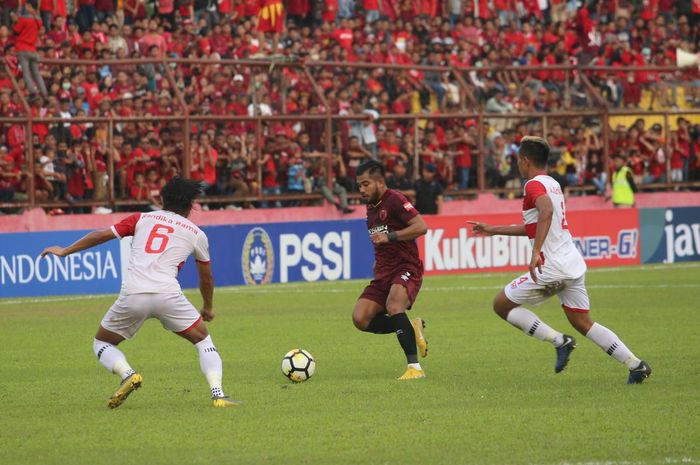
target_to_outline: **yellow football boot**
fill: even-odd
[[[396,379],[401,380],[409,380],[414,379],[425,378],[426,376],[424,371],[423,370],[415,369],[417,368],[408,367],[404,374],[398,378]]]
[[[134,373],[124,380],[123,380],[118,390],[113,394],[108,403],[108,407],[112,409],[119,407],[128,397],[133,391],[141,387],[143,380],[142,376],[138,373]]]
[[[416,342],[421,357],[425,358],[428,353],[428,343],[427,339],[423,336],[423,330],[426,325],[424,320],[420,318],[415,318],[410,321],[414,329]]]
[[[212,397],[212,406],[216,408],[223,408],[241,406],[242,402],[234,400],[228,397],[220,397]]]

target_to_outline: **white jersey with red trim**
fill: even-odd
[[[533,243],[536,235],[538,220],[538,211],[536,207],[536,199],[543,195],[548,195],[553,205],[553,213],[551,225],[542,247],[543,261],[542,272],[544,280],[572,279],[580,277],[585,273],[587,268],[584,259],[574,244],[568,228],[565,212],[565,199],[561,187],[558,182],[548,175],[538,175],[527,182],[524,188],[525,194],[523,202],[523,219],[528,237]]]
[[[177,278],[177,274],[187,258],[194,253],[196,261],[208,263],[210,259],[207,238],[203,231],[189,220],[173,212],[164,210],[155,212],[132,214],[110,228],[119,239],[133,235],[128,271],[123,278],[121,293],[125,295],[143,293],[165,293],[180,292],[181,288]]]

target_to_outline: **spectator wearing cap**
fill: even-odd
[[[440,214],[442,210],[443,198],[443,188],[440,182],[435,179],[437,169],[434,164],[428,163],[423,168],[421,174],[421,178],[416,181],[414,185],[415,195],[415,207],[420,213],[425,215],[430,214]]]
[[[16,35],[15,45],[16,53],[26,86],[30,95],[38,92],[45,97],[49,95],[39,69],[37,46],[39,32],[41,25],[37,10],[37,0],[27,0],[25,7],[25,13],[19,18],[13,13],[15,20],[13,30]]]

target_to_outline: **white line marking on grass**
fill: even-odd
[[[217,293],[249,294],[254,295],[287,294],[316,293],[321,294],[331,294],[354,293],[359,292],[363,286],[356,286],[340,289],[326,288],[302,284],[280,286],[276,285],[269,287],[247,287],[241,286],[216,288]],[[105,298],[117,298],[113,295],[106,294],[104,295],[89,295],[39,298],[23,298],[7,300],[0,300],[0,305],[15,305],[22,304],[64,302],[87,300],[95,300]],[[659,284],[637,285],[633,284],[621,285],[588,285],[587,289],[647,289],[651,288],[658,289],[700,289],[700,284],[670,284]],[[454,286],[424,287],[420,290],[424,292],[467,291],[497,290],[502,289],[503,285],[493,285],[491,286]]]
[[[668,264],[638,265],[630,266],[607,268],[589,268],[586,273],[607,273],[623,271],[640,270],[644,271],[645,270],[678,269],[691,269],[700,268],[700,262],[680,262],[682,263]]]
[[[302,285],[303,286],[288,286],[284,288],[266,287],[230,287],[217,289],[217,292],[228,293],[272,294],[297,293],[311,293],[327,294],[350,293],[357,292],[361,287],[354,288],[336,289],[321,288],[311,289]],[[624,285],[590,285],[586,287],[589,289],[641,289],[656,288],[660,289],[675,288],[689,288],[700,289],[700,284],[659,284],[637,285],[632,284]],[[422,287],[421,291],[433,292],[454,291],[464,291],[495,290],[502,289],[504,285],[492,285],[490,286],[455,286],[433,287]]]
[[[114,296],[113,294],[105,294],[101,295],[90,295],[68,296],[47,297],[27,298],[20,298],[9,300],[0,300],[0,305],[24,304],[39,303],[61,302],[85,300],[92,300]]]
[[[571,462],[566,461],[556,463],[556,465],[645,465],[654,463],[673,464],[696,464],[700,462],[690,457],[672,458],[667,457],[661,462],[632,461],[616,461],[612,460],[600,461]],[[541,464],[532,464],[535,465],[543,465]]]
[[[270,286],[255,287],[251,286],[234,286],[217,288],[215,292],[260,294],[307,293],[311,292],[323,294],[354,293],[360,288],[358,284],[369,280],[334,281],[335,289],[329,289],[325,286],[330,282],[316,283],[277,283]],[[112,296],[116,298],[116,294],[105,294],[103,295],[92,295],[20,298],[5,300],[0,299],[0,306],[37,303],[66,302],[84,300],[95,300]],[[611,268],[597,268],[589,269],[586,273],[607,273],[632,270],[695,269],[700,268],[700,261],[691,263],[667,264],[630,266]],[[643,289],[648,288],[669,289],[673,288],[684,289],[700,289],[700,284],[670,284],[659,284],[637,285],[633,284],[621,285],[588,285],[587,289]],[[423,291],[432,292],[474,290],[497,290],[504,287],[500,285],[486,286],[463,286],[423,287]],[[470,280],[503,276],[512,276],[512,273],[481,273],[461,275],[466,279]]]

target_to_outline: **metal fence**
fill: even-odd
[[[323,146],[326,153],[331,154],[338,148],[334,140],[333,125],[339,122],[370,120],[367,114],[332,115],[331,108],[314,76],[314,70],[330,69],[336,72],[348,69],[370,69],[381,68],[399,73],[413,71],[449,73],[459,87],[462,97],[456,111],[432,114],[381,114],[375,123],[389,120],[408,121],[412,125],[414,141],[413,166],[419,166],[418,139],[420,125],[429,120],[475,120],[478,133],[478,146],[475,151],[476,188],[448,193],[454,197],[474,195],[483,192],[513,192],[514,189],[487,188],[485,169],[485,127],[488,121],[501,120],[518,120],[539,121],[545,136],[552,122],[574,117],[584,117],[600,120],[603,166],[609,167],[610,119],[622,116],[645,116],[659,115],[663,117],[665,135],[670,134],[670,118],[681,116],[700,115],[700,110],[682,110],[652,111],[611,109],[587,76],[595,73],[639,71],[673,72],[679,69],[671,67],[577,67],[569,65],[541,66],[469,67],[449,67],[356,63],[271,61],[265,60],[240,60],[164,59],[156,61],[145,59],[91,61],[43,59],[42,64],[50,66],[98,66],[159,65],[174,94],[179,114],[170,116],[98,116],[63,118],[34,116],[30,104],[23,95],[21,87],[13,76],[6,58],[0,62],[5,69],[23,109],[23,115],[14,117],[0,116],[0,127],[5,124],[25,126],[26,136],[25,144],[28,182],[26,201],[6,203],[0,203],[0,208],[91,206],[104,206],[115,208],[145,203],[133,200],[119,199],[115,197],[115,166],[112,150],[107,150],[107,191],[104,199],[81,201],[69,204],[62,201],[38,202],[35,196],[35,159],[33,139],[33,125],[40,124],[52,126],[67,123],[88,123],[107,128],[107,148],[112,149],[116,124],[145,122],[167,124],[176,123],[184,133],[183,144],[182,175],[190,176],[190,152],[193,124],[212,122],[222,123],[239,122],[255,124],[257,160],[261,159],[263,149],[260,141],[266,126],[273,123],[321,122],[324,126]],[[176,82],[171,65],[175,67],[190,66],[229,66],[238,69],[249,68],[259,73],[270,73],[288,68],[301,72],[313,89],[315,98],[325,110],[323,114],[284,114],[263,116],[211,115],[193,114]],[[558,71],[564,73],[563,86],[564,110],[549,112],[537,112],[487,113],[476,97],[473,86],[469,82],[469,73]],[[571,82],[576,79],[583,84],[594,106],[584,109],[570,109],[569,97]],[[302,200],[321,199],[319,194],[287,194],[270,196],[258,193],[244,198],[237,197],[236,201]],[[682,187],[699,187],[700,183],[666,183],[644,185],[645,189],[668,189]],[[203,203],[234,201],[231,197],[214,196],[201,199]],[[262,185],[262,166],[258,164],[256,177],[258,185]],[[670,157],[667,157],[667,180],[670,180]],[[670,154],[670,138],[666,136],[666,151]],[[328,157],[328,172],[332,171],[332,158]],[[588,190],[587,186],[577,190]]]

